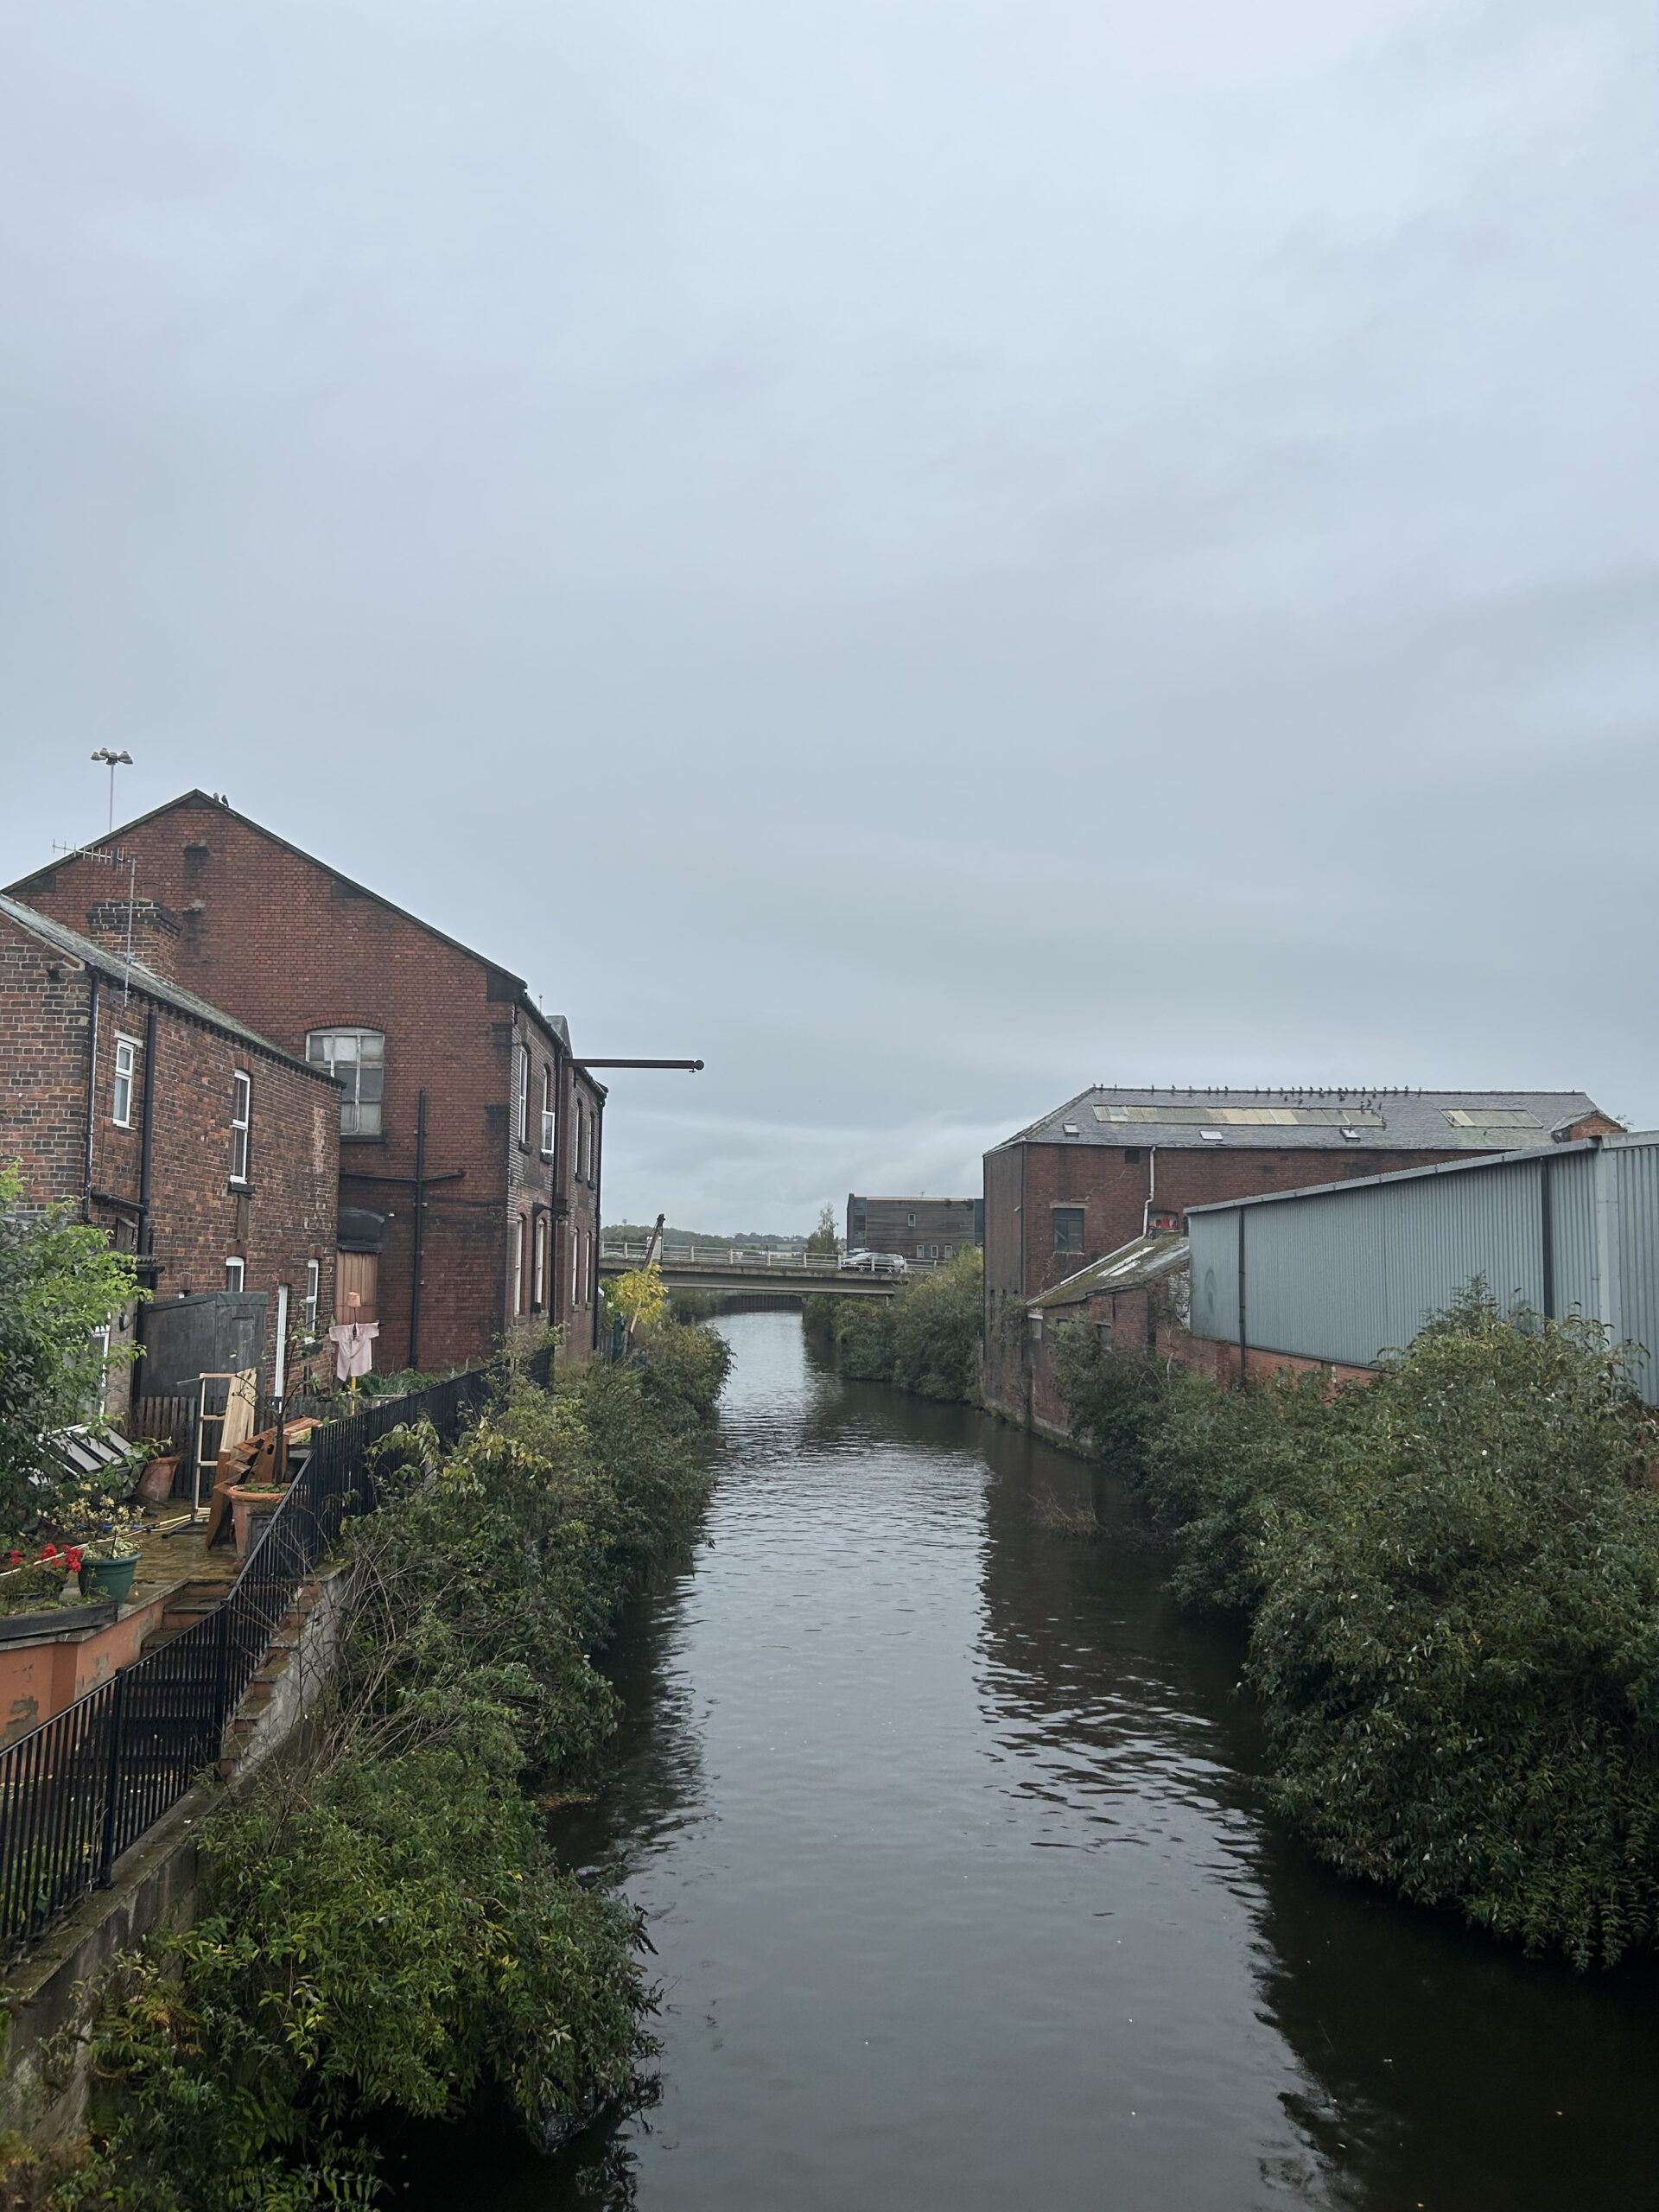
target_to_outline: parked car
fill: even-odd
[[[907,1271],[907,1262],[899,1254],[860,1249],[842,1255],[839,1263],[840,1269],[878,1274],[901,1274]]]

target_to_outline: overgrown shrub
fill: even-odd
[[[807,1330],[833,1347],[841,1372],[853,1378],[886,1382],[933,1399],[974,1403],[979,1397],[979,1352],[982,1320],[982,1260],[977,1248],[966,1248],[946,1265],[902,1281],[891,1300],[809,1295],[804,1301]]]
[[[648,2045],[633,1917],[619,1902],[584,1891],[554,1862],[533,1798],[540,1780],[588,1754],[614,1724],[615,1700],[589,1656],[644,1573],[690,1535],[708,1491],[706,1437],[728,1358],[723,1344],[665,1326],[653,1332],[649,1364],[586,1370],[543,1393],[522,1380],[449,1457],[440,1459],[430,1430],[395,1432],[380,1463],[389,1501],[350,1532],[354,1598],[336,1679],[302,1753],[275,1764],[207,1822],[199,1924],[121,1968],[96,2030],[94,2056],[103,2087],[85,2162],[51,2198],[57,2211],[118,2205],[156,2212],[371,2202],[375,2181],[360,2130],[378,2115],[446,2116],[493,2104],[536,2134],[628,2094]]]
[[[1240,1608],[1250,1619],[1246,1673],[1268,1722],[1274,1800],[1328,1861],[1425,1902],[1458,1906],[1473,1922],[1526,1945],[1605,1963],[1659,1938],[1659,1497],[1648,1486],[1653,1428],[1630,1384],[1628,1360],[1590,1324],[1504,1314],[1478,1285],[1367,1385],[1325,1392],[1314,1378],[1224,1391],[1184,1371],[1151,1380],[1079,1357],[1069,1369],[1080,1421],[1096,1438],[1132,1437],[1124,1471],[1168,1536],[1176,1559],[1171,1585],[1185,1602]]]

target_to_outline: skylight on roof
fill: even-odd
[[[1385,1127],[1383,1116],[1376,1110],[1356,1106],[1223,1105],[1211,1101],[1187,1103],[1172,1100],[1168,1105],[1128,1104],[1113,1102],[1091,1107],[1096,1120],[1109,1124],[1217,1125],[1226,1127]]]
[[[1446,1120],[1456,1128],[1537,1128],[1542,1126],[1536,1116],[1528,1109],[1481,1107],[1477,1109],[1446,1108],[1441,1109]]]
[[[1223,1132],[1219,1129],[1205,1128],[1199,1130],[1201,1140],[1207,1141],[1219,1142],[1223,1141]]]

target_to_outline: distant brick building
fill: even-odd
[[[983,1205],[981,1199],[914,1197],[867,1197],[849,1194],[847,1204],[846,1239],[848,1250],[864,1249],[898,1254],[911,1261],[946,1261],[965,1247],[983,1242]]]
[[[380,1321],[377,1366],[429,1365],[480,1357],[513,1320],[543,1318],[563,1328],[568,1351],[583,1357],[594,1344],[603,1089],[575,1064],[564,1021],[540,1012],[522,979],[207,794],[195,790],[99,840],[136,859],[139,892],[176,915],[178,978],[339,1082],[339,1310]],[[82,855],[59,861],[15,887],[16,895],[73,928],[110,895],[108,861]]]
[[[85,934],[6,896],[0,896],[0,1161],[22,1167],[26,1203],[69,1205],[136,1256],[153,1303],[112,1320],[118,1344],[133,1330],[159,1350],[181,1302],[209,1305],[207,1343],[232,1323],[238,1351],[258,1364],[262,1389],[282,1389],[333,1319],[340,1095],[332,1079],[176,982],[168,973],[181,933],[176,919],[149,904],[134,910],[133,958],[126,957],[128,904],[92,902]],[[153,1383],[143,1363],[111,1369],[110,1412]]]
[[[1032,1299],[1149,1230],[1180,1231],[1189,1205],[1433,1164],[1447,1159],[1616,1131],[1618,1126],[1581,1092],[1138,1089],[1091,1087],[985,1154],[986,1319],[984,1382],[987,1402],[1014,1419],[1028,1415],[1026,1308]]]

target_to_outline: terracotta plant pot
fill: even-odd
[[[164,1502],[170,1495],[179,1461],[179,1454],[154,1458],[145,1465],[137,1480],[136,1495],[146,1503],[157,1504]]]
[[[263,1531],[265,1522],[287,1495],[285,1489],[255,1489],[232,1485],[228,1493],[232,1504],[234,1541],[238,1556],[245,1558]]]
[[[137,1555],[124,1558],[99,1560],[84,1554],[79,1577],[82,1596],[91,1599],[112,1599],[118,1605],[124,1603],[130,1595],[139,1562]]]

